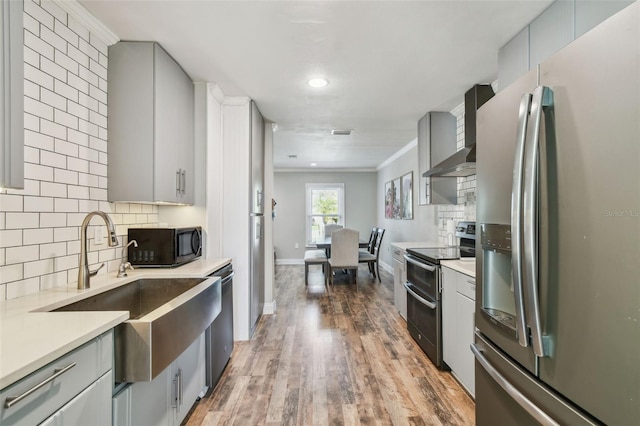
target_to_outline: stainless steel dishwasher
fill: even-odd
[[[214,389],[220,379],[225,368],[230,358],[234,346],[233,325],[233,277],[234,273],[231,263],[211,274],[211,276],[217,276],[221,277],[222,309],[220,313],[205,332],[206,344],[206,384],[210,389]]]

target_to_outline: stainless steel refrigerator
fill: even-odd
[[[492,98],[477,113],[477,220],[480,230],[477,246],[476,342],[471,348],[476,358],[476,419],[478,425],[585,424],[636,425],[640,423],[640,57],[639,8],[637,1],[578,39]]]
[[[264,178],[264,120],[254,101],[251,101],[251,175],[250,183],[251,187],[251,210],[249,215],[250,223],[250,305],[249,309],[250,321],[250,335],[252,335],[263,310],[265,298],[264,279],[264,252],[265,248],[264,239],[264,190],[263,186]]]

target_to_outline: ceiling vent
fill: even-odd
[[[296,159],[299,157],[295,154],[289,154],[288,157],[290,159]]]
[[[336,129],[332,130],[331,129],[331,134],[334,135],[347,136],[352,134],[353,130],[351,129],[345,129],[341,130]]]

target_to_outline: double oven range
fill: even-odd
[[[442,358],[442,282],[441,261],[462,258],[475,258],[475,222],[459,222],[456,228],[456,237],[460,238],[460,245],[456,246],[421,248],[410,248],[405,255],[407,276],[407,280],[404,284],[407,292],[407,326],[410,334],[426,354],[437,367],[444,370],[448,369]]]

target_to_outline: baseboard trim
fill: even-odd
[[[380,265],[382,268],[383,269],[390,274],[393,275],[393,270],[392,266],[384,262],[380,261]]]
[[[276,311],[276,301],[275,299],[271,302],[265,302],[263,309],[263,315],[267,315],[274,314]]]

